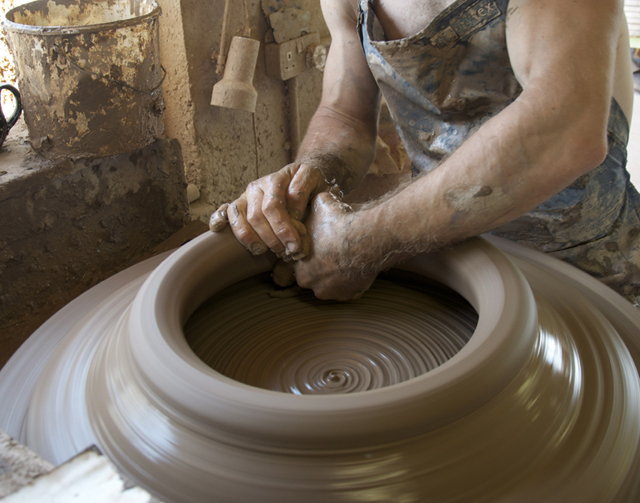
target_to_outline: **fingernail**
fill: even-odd
[[[253,255],[260,255],[266,252],[268,248],[264,245],[260,243],[256,243],[251,246],[250,250]]]
[[[293,253],[297,251],[297,244],[294,242],[290,242],[286,244],[286,246],[289,252]]]

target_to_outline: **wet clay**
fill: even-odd
[[[477,239],[441,253],[416,256],[401,268],[413,281],[387,277],[376,286],[359,317],[349,304],[316,303],[299,296],[293,299],[271,299],[262,277],[273,265],[275,257],[250,255],[228,232],[204,235],[179,249],[149,274],[150,265],[111,279],[69,305],[69,318],[58,317],[0,372],[0,427],[10,424],[34,450],[57,454],[85,442],[96,442],[125,474],[167,502],[321,502],[334,501],[563,502],[636,502],[639,496],[640,384],[632,355],[637,355],[640,319],[630,304],[593,279],[559,261],[512,244],[509,257],[485,240]],[[458,312],[445,306],[455,298],[432,289],[415,288],[414,280],[424,276],[453,290],[465,298],[471,336],[446,358],[410,375],[405,361],[423,361],[431,340],[446,354],[447,326],[458,319]],[[381,380],[369,389],[347,391],[343,361],[369,367],[369,375],[405,374],[408,379]],[[295,331],[305,335],[310,326],[330,327],[315,339],[301,336],[312,355],[307,369],[296,351]],[[331,338],[349,340],[329,367],[313,359]],[[380,318],[396,300],[414,307],[387,325]],[[188,326],[209,310],[201,322],[214,327],[217,315],[231,317],[200,340],[203,329]],[[438,336],[405,337],[402,333],[425,321]],[[279,301],[303,304],[294,320],[272,306]],[[324,376],[326,384],[309,394],[290,392],[318,380],[312,376]],[[233,317],[232,306],[242,302],[243,292],[233,290],[246,279],[253,285],[244,292],[245,307]],[[265,389],[282,370],[291,375],[280,384],[284,392]],[[378,366],[366,362],[393,353],[389,347],[402,347],[402,356],[394,355]],[[229,366],[234,379],[210,367],[202,359]],[[279,328],[266,325],[269,312],[279,319]],[[245,366],[247,378],[263,388],[238,381]],[[388,341],[375,356],[373,340]],[[39,363],[36,372],[20,358]],[[285,354],[292,355],[293,366],[287,367]],[[39,348],[55,338],[58,345]],[[359,385],[370,379],[360,372]],[[257,325],[265,330],[248,334]]]
[[[192,349],[208,365],[231,379],[260,388],[296,394],[329,394],[365,391],[393,385],[424,374],[450,359],[468,342],[476,326],[477,314],[464,299],[442,285],[420,281],[397,272],[379,280],[356,302],[341,303],[317,300],[311,291],[305,289],[294,296],[273,295],[273,283],[268,275],[257,276],[238,283],[217,294],[199,308],[190,318],[185,327],[185,336]]]

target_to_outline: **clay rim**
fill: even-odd
[[[172,419],[182,423],[195,421],[229,443],[284,449],[298,449],[362,447],[370,442],[371,435],[379,435],[381,443],[401,440],[446,424],[480,407],[502,390],[520,370],[530,355],[537,335],[537,315],[532,293],[524,277],[503,253],[481,238],[441,254],[416,257],[401,268],[432,277],[457,291],[470,302],[479,314],[478,325],[468,344],[449,361],[428,373],[408,381],[380,389],[337,396],[299,396],[256,388],[232,380],[210,368],[196,356],[186,342],[182,328],[190,314],[210,296],[235,282],[270,269],[274,261],[272,256],[253,257],[237,243],[231,233],[207,233],[169,257],[146,281],[133,304],[128,328],[133,364],[144,388],[151,391],[151,398],[164,410],[174,410]],[[406,412],[399,417],[396,413],[400,408]]]
[[[7,12],[2,20],[2,25],[5,30],[17,33],[39,36],[50,36],[73,35],[91,32],[114,30],[119,28],[133,26],[141,24],[150,19],[157,19],[161,15],[162,10],[155,0],[152,0],[152,4],[156,6],[149,13],[121,20],[104,23],[85,25],[48,26],[28,25],[16,22],[11,19],[19,11],[34,5],[41,3],[46,5],[46,1],[40,0],[21,5],[12,9]]]

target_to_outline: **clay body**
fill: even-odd
[[[250,256],[229,234],[207,234],[174,252],[138,287],[151,267],[132,273],[110,291],[104,285],[100,304],[74,332],[91,323],[104,335],[87,344],[87,337],[63,336],[55,354],[32,381],[21,379],[33,398],[26,412],[8,392],[19,378],[19,354],[0,374],[0,395],[14,412],[0,414],[0,428],[26,426],[26,441],[37,451],[59,456],[63,443],[97,442],[122,471],[166,501],[587,501],[637,501],[640,427],[640,385],[632,355],[637,355],[638,315],[629,304],[580,272],[539,254],[508,245],[511,259],[482,238],[442,253],[417,256],[402,267],[412,275],[428,277],[457,291],[478,314],[462,324],[467,328],[446,332],[457,316],[442,315],[443,329],[428,340],[453,340],[458,332],[472,332],[446,357],[407,377],[350,390],[338,386],[335,394],[325,386],[304,394],[290,393],[292,382],[310,382],[314,373],[295,358],[266,359],[260,373],[294,376],[278,391],[256,387],[228,377],[208,366],[197,354],[199,329],[186,340],[183,328],[196,309],[215,293],[270,269],[272,258]],[[73,432],[55,437],[46,417],[58,404],[56,417],[77,422]],[[54,379],[68,365],[69,353],[85,354],[82,371]],[[372,310],[383,311],[385,290],[393,291],[396,299],[405,295],[383,285],[371,298]],[[51,396],[70,388],[84,390],[84,397],[65,401]],[[214,357],[233,352],[234,337],[220,339]],[[390,375],[389,368],[375,366],[358,374],[357,382],[372,382],[377,368]],[[371,333],[381,324],[365,321],[344,332],[351,336],[359,330]],[[246,294],[259,312],[261,297],[252,290]],[[118,301],[122,288],[136,300]],[[303,299],[292,299],[313,311],[316,307]],[[246,333],[253,325],[246,321],[238,333]],[[600,309],[615,318],[615,328]]]

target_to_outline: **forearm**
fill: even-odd
[[[518,99],[485,123],[450,157],[437,168],[399,191],[354,212],[322,192],[315,197],[307,226],[312,237],[312,251],[309,259],[295,263],[295,277],[300,286],[312,288],[318,298],[353,299],[366,290],[380,270],[393,266],[402,259],[420,252],[434,250],[485,232],[528,212],[601,163],[606,155],[606,128],[612,91],[612,76],[623,0],[586,0],[579,6],[568,0],[510,0],[506,26],[507,43],[513,71],[523,90]],[[373,83],[369,82],[370,93],[352,92],[341,108],[347,107],[361,96],[374,96]],[[350,73],[344,69],[337,73],[348,80]],[[363,69],[358,75],[365,79],[367,74]],[[344,39],[355,46],[357,40]],[[349,47],[338,43],[339,50]]]
[[[361,256],[361,262],[382,268],[404,255],[438,248],[493,229],[531,210],[601,163],[606,155],[606,128],[611,97],[616,48],[622,15],[622,2],[618,0],[602,1],[591,0],[579,9],[571,2],[551,0],[512,0],[507,25],[507,41],[514,72],[524,90],[517,100],[486,123],[447,160],[434,171],[416,181],[396,196],[353,216],[351,223],[350,243],[355,249],[351,256]]]
[[[409,255],[442,247],[488,231],[529,211],[568,185],[579,176],[600,164],[606,152],[606,111],[571,105],[557,106],[555,110],[533,93],[528,93],[482,127],[450,158],[432,172],[418,179],[399,193],[352,215],[348,240],[349,255],[358,269],[382,269]]]
[[[328,183],[335,182],[343,192],[347,193],[358,185],[366,173],[375,156],[377,125],[374,120],[368,125],[335,111],[328,107],[321,105],[312,118],[296,159],[296,163],[311,165],[321,170]]]

